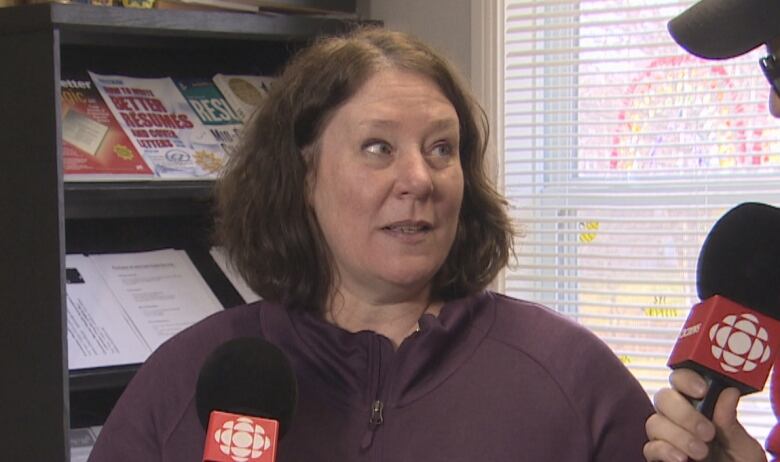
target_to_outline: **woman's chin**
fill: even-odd
[[[385,290],[413,295],[419,294],[423,290],[427,290],[435,273],[435,268],[416,269],[412,268],[404,268],[406,269],[395,271],[388,271],[383,273],[379,278],[383,281]]]

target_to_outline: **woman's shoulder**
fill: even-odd
[[[150,399],[155,396],[171,401],[164,406],[167,410],[183,409],[194,395],[194,384],[205,359],[215,348],[231,339],[248,336],[263,336],[262,319],[264,310],[273,309],[274,305],[263,302],[257,302],[252,304],[226,309],[209,316],[176,334],[157,348],[142,365],[129,385],[130,393]]]
[[[168,362],[172,360],[179,362],[185,359],[187,364],[197,364],[219,345],[230,340],[241,337],[263,337],[263,319],[264,311],[278,309],[274,304],[260,301],[255,303],[229,308],[215,313],[188,327],[175,335],[161,345],[150,357],[150,361]]]
[[[639,440],[644,438],[643,423],[652,410],[646,392],[608,345],[591,331],[568,316],[543,305],[494,293],[495,319],[488,337],[508,351],[512,351],[537,365],[537,373],[544,373],[557,385],[565,399],[587,423],[596,435],[609,429],[611,422],[620,422],[631,428],[623,437],[637,439],[637,447],[641,447]]]
[[[638,384],[608,345],[591,331],[568,316],[543,305],[499,294],[494,294],[495,318],[488,338],[532,359],[551,374],[563,381],[571,381],[570,385],[576,387],[577,377],[590,376],[595,368],[603,371],[605,377],[629,384],[634,389]]]
[[[119,454],[136,454],[135,460],[146,460],[150,454],[159,452],[179,428],[187,440],[201,438],[194,405],[197,379],[201,368],[206,358],[216,347],[231,339],[246,336],[263,336],[263,320],[268,311],[281,310],[281,307],[265,302],[258,302],[252,304],[223,310],[208,317],[181,331],[159,346],[141,366],[114,407],[102,431],[111,438],[100,437],[95,449],[102,459]]]
[[[251,304],[225,309],[209,316],[177,333],[158,347],[143,364],[137,374],[136,382],[142,381],[148,386],[162,386],[176,388],[189,385],[197,375],[207,356],[220,345],[232,339],[243,337],[264,337],[263,326],[264,310],[274,310],[274,305],[264,302],[256,302]]]
[[[494,336],[503,337],[509,342],[517,341],[521,344],[542,345],[562,341],[573,336],[579,341],[591,342],[592,341],[601,342],[593,333],[567,315],[554,310],[542,304],[512,297],[507,295],[496,293],[491,293],[494,302],[496,318],[492,332]]]

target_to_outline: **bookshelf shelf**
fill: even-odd
[[[208,215],[212,203],[211,198],[213,183],[209,181],[145,181],[131,182],[70,183],[65,183],[64,189],[65,201],[65,219],[75,219],[134,217]]]
[[[219,72],[268,74],[276,72],[292,53],[318,35],[339,33],[354,27],[356,21],[349,17],[319,17],[171,10],[145,10],[53,3],[0,8],[0,136],[4,141],[0,182],[0,262],[0,289],[3,293],[0,362],[6,366],[6,379],[0,382],[4,419],[15,423],[5,430],[6,454],[23,455],[26,460],[69,461],[68,432],[71,426],[100,425],[138,365],[123,366],[70,372],[67,367],[67,332],[64,265],[66,253],[142,251],[169,247],[185,250],[225,308],[239,304],[242,300],[210,257],[212,181],[65,182],[62,174],[60,78],[74,72],[112,73],[142,77],[209,75]],[[312,4],[344,4],[346,0],[306,0]]]
[[[307,40],[317,34],[341,32],[349,19],[276,14],[248,14],[244,13],[170,10],[151,10],[126,8],[99,8],[83,4],[62,4],[54,3],[26,5],[10,8],[0,16],[0,28],[6,35],[44,30],[59,30],[62,35],[62,43],[93,43],[92,35],[139,36],[148,41],[155,38],[167,37],[180,38],[184,35],[191,38],[211,39],[292,41]]]

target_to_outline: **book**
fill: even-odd
[[[154,78],[140,78],[117,75],[102,75],[89,72],[91,78],[110,110],[157,177],[165,179],[215,179],[225,162],[225,154],[220,144],[200,121],[186,100],[170,77]]]
[[[298,0],[233,0],[233,1],[247,4],[255,6],[261,13],[291,16],[292,15],[340,17],[347,19],[357,19],[354,2],[350,2],[346,1],[342,2],[309,2]]]
[[[181,250],[166,249],[158,251],[94,255],[66,254],[66,285],[68,348],[68,364],[70,370],[142,363],[162,343],[178,332],[211,314],[220,311],[223,307],[185,252]]]
[[[212,247],[210,250],[210,254],[212,258],[232,285],[243,299],[245,303],[251,303],[262,299],[249,286],[245,280],[228,261],[226,253],[222,247]]]
[[[154,174],[132,142],[128,137],[92,83],[87,79],[66,79],[61,81],[62,152],[64,175],[65,181],[136,179],[150,179]]]
[[[232,153],[238,146],[243,128],[242,119],[230,105],[210,78],[188,78],[186,79],[173,79],[176,85],[202,123],[221,145],[224,151],[228,154]]]
[[[209,10],[213,11],[217,10],[255,13],[259,13],[259,8],[251,4],[227,0],[156,0],[154,7],[160,9],[191,10]]]
[[[261,106],[269,91],[274,80],[274,77],[246,74],[227,74],[219,73],[214,75],[212,79],[214,83],[225,98],[241,118],[243,122],[247,122],[254,112]]]

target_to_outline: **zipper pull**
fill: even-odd
[[[383,417],[382,412],[383,408],[383,404],[380,400],[376,400],[372,405],[372,411],[371,416],[369,422],[374,429],[383,423]]]
[[[375,432],[383,422],[383,414],[382,414],[384,403],[380,400],[376,400],[372,403],[371,410],[371,414],[369,420],[369,427],[362,441],[361,448],[362,450],[366,450],[372,445]]]

